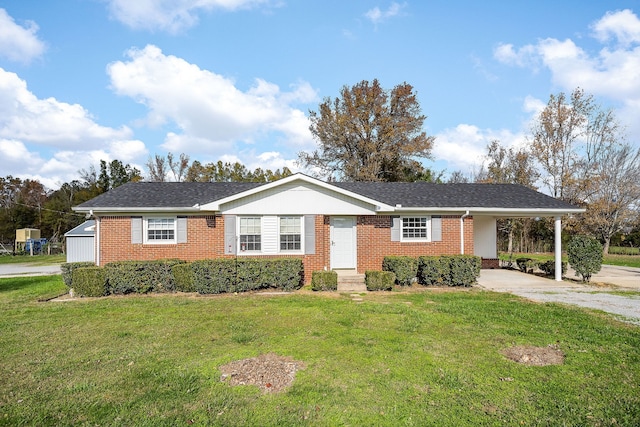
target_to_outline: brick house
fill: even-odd
[[[271,183],[250,183],[142,182],[125,184],[73,208],[95,219],[95,259],[98,266],[114,261],[177,258],[189,261],[223,257],[299,257],[303,260],[306,281],[310,280],[312,270],[354,271],[379,270],[386,255],[423,255],[474,254],[482,257],[486,266],[492,266],[497,257],[496,219],[500,217],[554,217],[556,221],[556,258],[559,263],[561,217],[584,210],[522,186],[509,184],[459,184],[356,182],[328,183],[299,173]]]

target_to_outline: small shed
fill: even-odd
[[[66,242],[67,262],[95,262],[95,220],[88,220],[74,228],[65,234]]]

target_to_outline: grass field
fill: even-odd
[[[260,426],[411,425],[463,426],[508,425],[627,426],[640,425],[640,329],[603,315],[563,306],[531,303],[510,295],[473,290],[369,293],[359,301],[348,294],[300,292],[288,295],[231,295],[208,297],[176,295],[113,297],[62,302],[38,302],[65,290],[59,276],[0,280],[0,425],[99,425],[103,426],[250,425]],[[306,365],[287,392],[263,395],[255,386],[232,387],[220,381],[219,365],[267,353],[290,356]],[[556,345],[566,354],[564,365],[528,366],[508,360],[500,351],[516,345],[548,346]]]
[[[66,254],[57,254],[55,255],[36,255],[32,256],[28,255],[0,255],[0,264],[8,264],[27,263],[37,265],[43,265],[58,264],[66,262]]]
[[[628,255],[616,255],[610,254],[604,256],[603,264],[610,265],[614,265],[632,267],[640,268],[640,256]],[[542,261],[553,260],[555,256],[551,253],[538,253],[534,254],[528,253],[517,253],[513,255],[513,261],[515,266],[515,260],[520,257],[524,257]],[[506,261],[511,257],[508,253],[500,253],[499,258]],[[567,261],[566,255],[563,255],[563,261]]]

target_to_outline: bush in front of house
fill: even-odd
[[[387,291],[392,289],[393,285],[396,281],[395,274],[391,271],[365,271],[365,283],[367,291]]]
[[[175,284],[175,290],[179,292],[195,292],[194,281],[194,276],[192,267],[190,263],[183,263],[174,265],[171,269]]]
[[[203,294],[213,294],[231,292],[243,292],[262,289],[273,288],[281,289],[288,291],[299,289],[302,285],[303,264],[301,259],[295,258],[269,259],[261,259],[246,258],[242,259],[216,259],[195,261],[190,264],[193,276],[193,289],[197,292]]]
[[[448,260],[441,256],[422,256],[418,258],[418,280],[420,284],[427,286],[441,285],[448,284],[449,268],[450,268]]]
[[[90,266],[86,267],[80,267],[72,269],[72,279],[74,294],[81,297],[100,297],[108,294],[106,273],[105,275],[105,269],[99,267]]]
[[[410,286],[417,277],[418,275],[418,259],[407,256],[385,256],[382,265],[382,270],[392,272],[394,273],[396,283],[402,286]]]
[[[337,272],[333,271],[312,271],[311,289],[314,291],[336,291],[338,283],[338,277]]]
[[[418,279],[421,284],[428,286],[436,285],[457,286],[470,286],[475,283],[480,274],[482,260],[481,257],[470,255],[450,255],[446,256],[423,256],[418,258]]]
[[[109,263],[105,265],[106,276],[108,281],[108,293],[113,294],[144,293],[155,292],[174,292],[176,288],[172,272],[172,266],[186,262],[185,261],[174,259],[168,259],[164,260],[142,261],[121,261]]]
[[[537,262],[530,258],[522,257],[516,259],[516,264],[521,271],[525,273],[533,273],[534,270],[538,267],[539,267]]]
[[[603,248],[600,242],[594,238],[582,235],[579,235],[572,238],[567,247],[568,260],[573,269],[581,276],[584,282],[588,282],[593,274],[600,271],[603,260]]]
[[[73,275],[73,271],[78,268],[91,267],[95,266],[95,263],[91,262],[72,262],[66,263],[61,264],[61,273],[63,281],[68,288],[73,288],[73,281],[72,279]]]
[[[476,283],[481,271],[481,257],[470,255],[455,255],[455,256],[447,256],[450,265],[449,276],[449,286],[470,286]]]

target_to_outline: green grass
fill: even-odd
[[[45,296],[65,291],[60,276],[0,279],[0,425],[121,425],[152,426],[196,425],[315,426],[356,425],[396,426],[401,425],[472,426],[501,425],[640,425],[640,329],[601,314],[559,305],[533,303],[510,295],[473,290],[375,293],[364,294],[359,304],[348,295],[301,292],[289,295],[231,295],[203,297],[172,295],[117,297],[59,302],[37,302]],[[218,367],[230,361],[272,352],[304,362],[307,368],[298,372],[293,386],[282,394],[262,394],[253,386],[231,387],[221,382]],[[563,365],[539,367],[521,365],[506,359],[499,351],[514,345],[544,346],[555,343],[567,356]]]
[[[27,263],[37,265],[45,265],[58,264],[66,262],[66,254],[57,254],[55,255],[36,255],[32,256],[28,255],[0,255],[0,264],[6,264]]]

